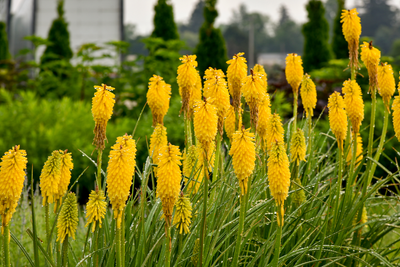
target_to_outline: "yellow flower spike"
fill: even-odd
[[[176,225],[176,228],[179,229],[179,233],[182,234],[183,231],[185,235],[186,234],[190,233],[190,231],[189,227],[191,223],[192,213],[192,205],[189,199],[181,192],[177,201],[175,205],[176,209],[173,222],[173,225]]]
[[[303,69],[301,56],[298,55],[294,53],[290,54],[289,53],[287,57],[286,58],[286,65],[285,72],[286,78],[288,82],[291,86],[294,93],[297,94],[298,90],[299,87],[303,78],[304,71]]]
[[[153,75],[153,76],[150,80],[147,93],[147,102],[151,110],[153,119],[153,126],[156,126],[159,122],[159,124],[163,124],[163,119],[168,111],[170,103],[171,93],[171,86],[163,81],[163,78],[157,75]]]
[[[168,144],[166,127],[160,124],[157,124],[157,125],[154,129],[153,133],[150,138],[150,157],[152,158],[153,164],[158,165],[159,161],[160,149]],[[155,174],[157,173],[156,170],[156,166],[155,169]]]
[[[70,192],[72,193],[68,193],[64,203],[61,209],[57,222],[57,241],[60,241],[62,243],[67,236],[75,239],[75,232],[76,234],[79,219],[78,218],[78,208],[75,193]]]
[[[257,73],[261,74],[262,79],[264,82],[264,86],[267,92],[267,85],[268,87],[267,79],[267,75],[263,66],[259,64],[255,64],[254,68],[253,69],[254,72]]]
[[[300,161],[307,161],[305,160],[306,152],[306,146],[304,133],[302,129],[298,128],[294,133],[292,137],[290,149],[291,156],[292,162],[296,161],[296,163],[298,167]]]
[[[250,116],[252,124],[257,128],[259,103],[264,97],[266,93],[266,89],[264,85],[264,82],[262,78],[262,74],[255,72],[251,69],[251,74],[242,80],[242,89],[241,89],[246,101],[249,105],[250,109]]]
[[[277,206],[281,206],[281,217],[277,219],[278,226],[283,226],[284,220],[284,212],[283,205],[284,207],[284,202],[288,196],[289,189],[290,183],[290,179],[289,160],[286,151],[285,145],[283,141],[274,141],[271,148],[267,165],[268,167],[268,178],[271,194],[275,200]]]
[[[328,100],[329,116],[330,127],[332,131],[336,137],[339,147],[342,152],[343,148],[343,142],[346,138],[347,130],[347,118],[344,101],[340,93],[335,91],[336,92],[332,93]]]
[[[179,196],[180,188],[181,176],[181,172],[180,167],[182,158],[181,157],[181,153],[178,146],[169,144],[163,148],[160,157],[160,163],[158,168],[157,193],[158,197],[160,198],[162,203],[163,213],[168,228],[171,224],[173,208]]]
[[[395,91],[395,80],[394,78],[392,66],[389,64],[385,63],[378,66],[378,91],[381,96],[386,107],[389,111],[390,101]]]
[[[96,224],[98,224],[100,229],[102,226],[102,221],[105,217],[106,210],[107,206],[107,204],[105,200],[106,198],[103,190],[92,190],[89,196],[89,200],[86,206],[86,214],[87,222],[85,226],[86,228],[89,224],[93,223],[92,226],[92,232],[94,232],[96,227]]]
[[[241,194],[244,195],[247,193],[248,178],[250,177],[253,172],[255,165],[255,147],[254,134],[250,132],[250,129],[245,130],[243,127],[241,130],[236,131],[233,135],[233,139],[231,147],[229,153],[232,157],[232,164],[236,175],[238,179],[241,190]]]
[[[356,159],[356,168],[358,167],[360,163],[363,158],[363,148],[362,139],[360,133],[357,133],[357,142]],[[350,149],[349,153],[348,154],[346,159],[347,165],[350,165],[352,159],[352,155],[353,149]],[[353,132],[351,135],[351,138],[355,137],[354,136]],[[352,141],[351,142],[352,144]]]
[[[72,157],[71,153],[67,153],[67,150],[64,151],[60,150],[59,151],[61,159],[60,172],[61,172],[59,185],[57,194],[54,197],[54,201],[56,204],[54,207],[54,212],[61,206],[62,202],[62,198],[67,191],[68,189],[68,185],[70,184],[71,176],[71,171],[73,168]]]
[[[303,107],[306,112],[306,116],[311,118],[314,114],[313,115],[313,110],[315,109],[317,101],[317,94],[316,87],[314,83],[308,74],[304,74],[301,85],[300,92],[302,100]]]
[[[202,99],[202,83],[201,78],[199,74],[197,74],[197,80],[196,84],[193,89],[189,104],[189,113],[191,117],[193,114],[194,109],[195,105],[196,102]]]
[[[230,96],[227,87],[227,82],[223,77],[225,76],[221,70],[216,70],[213,72],[216,76],[207,80],[206,79],[205,86],[209,87],[207,89],[207,94],[210,98],[210,102],[217,108],[218,124],[218,130],[221,136],[223,135],[223,124],[225,115],[230,106]]]
[[[268,123],[270,119],[271,115],[271,107],[270,98],[268,93],[266,93],[262,100],[261,100],[259,108],[259,117],[257,127],[257,133],[261,138],[263,145],[262,149],[265,150],[267,141],[267,131]]]
[[[369,79],[369,91],[373,92],[374,88],[378,86],[377,76],[379,61],[380,63],[381,52],[372,45],[372,41],[368,42],[370,43],[364,42],[361,46],[361,59],[364,63],[368,71]]]
[[[358,50],[359,40],[361,33],[361,23],[356,8],[355,8],[351,10],[342,10],[341,16],[342,30],[345,38],[348,43],[348,47],[349,51],[350,61],[349,65],[352,67],[358,67]]]
[[[299,207],[306,199],[306,197],[303,188],[302,190],[302,185],[301,180],[297,177],[292,185],[292,190],[294,191],[291,197],[296,207]]]
[[[400,142],[400,96],[395,96],[394,100],[392,104],[393,116],[392,121],[393,119],[393,127],[397,138]],[[399,83],[399,87],[400,89],[400,85]]]
[[[343,83],[342,91],[344,95],[345,109],[351,123],[353,130],[353,132],[358,133],[362,122],[364,118],[364,103],[362,97],[362,92],[360,87],[355,80],[351,80],[349,79]]]
[[[109,199],[113,209],[114,217],[117,223],[117,228],[120,229],[122,217],[122,213],[130,193],[130,188],[132,184],[136,163],[136,144],[130,135],[126,135],[117,138],[117,142],[111,148],[107,170],[107,190]]]
[[[214,141],[217,131],[218,118],[217,114],[217,110],[215,106],[210,103],[210,101],[203,101],[201,100],[196,102],[194,117],[194,125],[195,135],[198,140],[202,143],[204,148],[208,148],[210,143]]]
[[[16,208],[21,195],[25,178],[25,171],[27,163],[27,155],[25,150],[20,149],[20,145],[17,145],[4,154],[1,159],[0,168],[0,213],[2,220],[2,234],[5,228],[9,223]]]
[[[53,203],[55,201],[59,191],[59,187],[61,176],[61,153],[57,150],[52,152],[52,155],[48,157],[47,161],[45,163],[40,176],[40,184],[41,192],[43,199],[43,207],[47,204]]]
[[[201,162],[199,158],[198,150],[196,146],[193,145],[188,148],[187,153],[184,153],[183,166],[183,172],[185,183],[186,189],[187,187],[186,192],[188,192],[191,194],[196,194],[198,191],[201,183],[203,179],[203,175],[198,175],[201,173],[199,170]]]
[[[267,139],[266,143],[267,147],[268,152],[272,147],[273,143],[277,141],[279,142],[283,142],[284,140],[284,131],[281,120],[279,114],[275,113],[274,114],[273,113],[268,121],[266,131]]]
[[[227,61],[226,63],[229,64],[227,71],[227,75],[228,81],[229,92],[232,97],[233,105],[235,109],[240,109],[242,79],[247,76],[247,68],[246,59],[243,57],[244,53],[242,52],[234,55],[232,59]]]
[[[112,92],[115,88],[103,84],[100,86],[93,86],[97,90],[92,99],[92,112],[95,123],[94,133],[95,135],[93,143],[98,150],[103,150],[105,146],[104,142],[107,138],[106,137],[106,128],[108,121],[111,117],[113,112],[113,108],[115,103],[115,96]]]
[[[193,265],[193,266],[197,266],[199,258],[200,244],[200,238],[197,238],[195,241],[195,242],[192,255],[191,257],[191,261]]]
[[[231,142],[232,142],[232,137],[235,131],[236,120],[235,109],[231,104],[229,108],[227,111],[224,125],[225,127],[225,131],[227,135]],[[241,112],[242,114],[242,110],[241,107],[238,113],[239,115],[239,129],[243,128],[242,127],[242,117]]]
[[[177,79],[177,84],[178,82],[180,96],[182,97],[182,109],[186,114],[187,117],[190,118],[190,102],[192,97],[196,90],[195,86],[198,82],[198,73],[196,69],[197,66],[196,55],[186,55],[180,58],[182,64],[178,67],[177,74],[178,74]]]

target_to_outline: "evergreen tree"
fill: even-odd
[[[0,61],[6,60],[11,58],[11,56],[9,52],[8,41],[6,29],[6,25],[4,22],[0,22]],[[4,67],[6,65],[0,64],[0,67]]]
[[[303,65],[306,72],[308,72],[314,69],[320,68],[327,62],[331,59],[331,53],[329,45],[329,25],[325,17],[325,10],[323,4],[320,0],[310,0],[306,6],[309,21],[303,25],[302,31],[305,39],[304,46],[303,61]]]
[[[63,9],[64,0],[59,0],[57,8],[58,16],[53,22],[49,31],[48,40],[50,43],[46,48],[41,58],[41,63],[43,64],[58,60],[63,60],[63,59],[67,60],[71,59],[73,55],[72,51],[70,47],[70,41],[68,29],[67,30],[68,24],[64,18],[64,7]]]
[[[286,53],[300,53],[303,49],[303,37],[301,33],[301,28],[291,19],[286,6],[282,5],[280,9],[280,18],[276,28],[275,29],[275,35],[272,43],[275,43],[275,48],[277,52]]]
[[[151,35],[151,37],[157,38],[161,38],[165,41],[179,39],[178,31],[174,19],[173,9],[172,5],[168,3],[168,0],[158,0],[157,4],[154,7],[155,14],[154,17],[154,29]]]
[[[205,20],[200,30],[199,38],[200,40],[196,50],[199,72],[200,70],[200,75],[203,75],[205,70],[209,67],[213,67],[225,71],[227,67],[226,60],[227,62],[227,54],[224,39],[220,30],[213,27],[214,21],[218,15],[218,11],[216,9],[216,0],[206,0],[204,8],[204,16]]]
[[[389,5],[388,0],[363,0],[363,7],[362,12],[360,16],[362,24],[362,35],[365,36],[373,37],[376,35],[377,31],[381,26],[385,26],[389,28],[393,27],[396,22],[396,12],[395,8]]]
[[[337,0],[338,3],[338,7],[336,16],[334,22],[333,29],[332,48],[333,54],[334,54],[336,58],[348,58],[349,54],[348,53],[348,46],[347,42],[344,37],[342,30],[342,23],[340,22],[341,18],[341,13],[344,8],[344,0]]]
[[[193,11],[190,19],[186,29],[192,32],[198,33],[201,27],[204,22],[203,12],[204,8],[204,0],[199,0],[199,1],[196,5],[195,9]]]

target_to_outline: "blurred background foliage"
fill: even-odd
[[[326,108],[328,96],[334,91],[340,91],[344,80],[350,78],[350,72],[347,68],[348,60],[347,52],[341,53],[345,48],[340,26],[340,12],[345,0],[309,0],[308,11],[318,13],[303,25],[298,24],[291,18],[287,8],[283,4],[279,10],[280,16],[279,21],[272,21],[265,11],[249,12],[244,4],[233,10],[231,22],[215,26],[214,21],[218,13],[215,7],[216,0],[199,0],[195,6],[188,23],[178,23],[174,21],[172,4],[165,0],[159,0],[155,7],[154,30],[150,36],[138,35],[135,25],[125,25],[125,40],[100,44],[90,43],[82,45],[76,52],[70,55],[68,25],[64,20],[62,6],[58,8],[59,17],[55,19],[47,39],[34,36],[25,37],[32,43],[32,50],[24,50],[12,58],[8,50],[6,29],[0,22],[0,153],[5,152],[17,143],[27,150],[29,163],[33,165],[35,180],[39,177],[43,164],[52,151],[58,149],[67,149],[73,153],[74,163],[73,177],[77,178],[85,168],[89,167],[80,181],[79,199],[83,204],[94,185],[94,166],[79,150],[90,156],[94,149],[92,144],[94,123],[91,112],[91,99],[95,91],[93,86],[103,83],[115,87],[116,103],[113,116],[107,127],[108,143],[103,160],[107,160],[110,147],[120,135],[132,133],[141,117],[134,136],[138,143],[137,162],[140,169],[146,159],[152,121],[150,110],[145,104],[148,81],[153,74],[161,75],[172,87],[171,107],[165,119],[169,141],[183,148],[183,120],[180,113],[181,102],[176,81],[176,74],[180,55],[198,52],[209,58],[197,59],[205,66],[211,62],[218,62],[219,68],[226,69],[224,61],[239,52],[249,53],[249,31],[250,23],[254,30],[254,59],[264,53],[299,53],[304,59],[322,56],[310,54],[318,42],[320,51],[329,51],[323,61],[307,64],[307,70],[317,85],[318,100],[315,118],[321,117],[317,131],[327,131],[329,127]],[[386,0],[361,0],[357,6],[362,22],[362,41],[372,41],[382,52],[382,61],[392,64],[397,85],[400,66],[400,22],[399,11]],[[268,91],[272,98],[272,110],[279,112],[286,122],[291,118],[293,97],[291,88],[286,81],[283,65],[276,64],[265,66],[268,77]],[[390,170],[395,167],[389,159],[394,160],[398,153],[392,148],[399,146],[390,123],[382,164]],[[370,99],[368,93],[368,72],[361,64],[357,80],[363,89],[365,105],[365,117],[363,125],[369,125]],[[312,35],[313,23],[322,23],[321,34]],[[381,134],[382,120],[376,119],[375,138]],[[43,45],[47,48],[41,59],[36,57],[36,50]],[[99,64],[102,58],[114,58],[112,66]],[[377,118],[383,117],[383,105],[378,101]],[[214,54],[206,54],[209,45],[214,47],[214,51],[224,51]],[[361,133],[366,144],[367,128]],[[55,36],[54,32],[60,32],[61,26],[63,34]],[[299,115],[303,112],[300,98]],[[136,189],[141,181],[135,181]],[[109,47],[116,53],[110,54]],[[310,44],[307,48],[307,37]],[[248,116],[245,112],[245,122]]]

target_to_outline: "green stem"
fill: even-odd
[[[376,92],[375,88],[374,88],[371,93],[371,101],[372,99],[371,106],[371,116],[369,133],[368,148],[368,152],[367,157],[372,158],[373,147],[374,137],[375,121],[376,101]],[[370,173],[369,172],[368,177],[365,181],[363,191],[363,196],[365,195],[367,187],[368,187],[370,183],[369,180]],[[367,168],[367,172],[371,170],[372,162],[371,160],[368,160]]]
[[[166,250],[165,263],[165,267],[170,267],[171,249],[171,243],[170,228],[169,223],[167,223],[165,224],[166,238]]]
[[[199,262],[198,264],[200,267],[203,266],[203,258],[204,246],[206,227],[206,221],[207,209],[208,189],[208,174],[207,176],[208,170],[208,166],[207,153],[208,152],[204,151],[204,162],[203,166],[204,170],[204,177],[203,202],[203,210],[202,225],[200,229],[200,253]]]
[[[94,235],[94,251],[96,251],[98,250],[99,234],[99,227],[97,223],[96,225]],[[98,265],[99,257],[98,252],[95,252],[94,259],[94,266],[97,267],[98,267]]]
[[[64,240],[62,246],[62,267],[68,267],[68,235],[67,235]]]
[[[49,203],[46,203],[45,206],[45,215],[46,233],[47,248],[47,252],[49,252],[51,254],[50,230],[50,226],[49,217],[50,217],[49,212]]]
[[[122,212],[121,227],[121,266],[124,267],[125,267],[125,207]]]
[[[352,156],[350,165],[350,169],[348,177],[348,181],[346,184],[345,200],[344,203],[348,203],[347,202],[349,199],[351,201],[353,193],[352,186],[354,186],[355,176],[355,170],[354,172],[357,154],[357,134],[353,132],[352,147]]]
[[[235,131],[238,130],[239,130],[239,120],[240,122],[239,115],[239,108],[235,108]]]
[[[221,146],[221,141],[222,137],[221,137],[220,133],[217,133],[216,140],[216,146],[215,157],[215,161],[213,173],[213,181],[217,181],[219,177],[220,162]]]
[[[61,250],[61,246],[60,242],[56,242],[57,244],[56,243],[57,247],[57,266],[62,266],[62,259]]]
[[[385,106],[384,118],[384,122],[381,136],[377,151],[374,158],[374,162],[372,162],[371,169],[368,176],[368,186],[372,181],[372,179],[377,166],[376,162],[378,162],[384,146],[387,129],[388,125],[389,115],[389,111],[387,107]]]
[[[102,152],[103,152],[102,150],[98,150],[97,161],[97,172],[96,179],[97,185],[99,190],[101,190],[101,173],[102,157]]]
[[[276,237],[275,244],[275,249],[274,256],[272,264],[273,267],[278,267],[278,264],[280,252],[281,242],[282,230],[282,226],[280,226],[278,225]],[[281,207],[279,206],[277,206],[277,210],[278,210],[277,214],[279,217],[280,218],[282,217],[281,212]]]
[[[343,150],[339,145],[339,159],[338,174],[337,187],[335,204],[334,213],[334,218],[337,218],[339,211],[340,196],[342,180],[342,176],[343,160]],[[335,221],[337,221],[336,219]]]
[[[243,235],[244,222],[245,218],[246,210],[246,196],[248,195],[248,191],[245,195],[240,195],[240,210],[239,225],[238,230],[236,243],[234,257],[232,262],[233,266],[234,267],[238,266],[239,262],[239,256],[241,248],[241,243]]]
[[[116,234],[116,255],[117,267],[121,267],[121,230],[117,225]]]
[[[34,238],[33,242],[34,254],[35,264],[36,266],[40,266],[39,259],[39,255],[37,241],[38,243],[37,237],[36,218],[35,214],[34,199],[34,188],[33,169],[33,164],[32,166],[31,185],[31,204],[32,222],[33,238]]]
[[[4,228],[3,237],[3,254],[5,267],[10,267],[10,260],[9,243],[9,237],[10,233],[9,231],[9,227],[8,225],[3,227]]]
[[[293,116],[294,120],[293,125],[293,130],[291,131],[296,131],[297,127],[297,117],[298,101],[298,90],[295,91],[297,92],[293,91],[294,98],[293,109]]]

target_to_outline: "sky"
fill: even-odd
[[[304,6],[309,0],[217,0],[217,7],[219,14],[216,24],[226,23],[229,22],[232,16],[232,11],[237,9],[244,2],[250,12],[256,11],[268,15],[273,21],[277,21],[279,18],[279,9],[281,5],[285,5],[288,9],[290,16],[297,22],[304,23],[308,17]],[[124,0],[125,10],[124,18],[125,22],[135,24],[138,34],[147,34],[151,32],[153,28],[153,22],[152,22],[154,14],[153,8],[157,0]],[[187,22],[198,0],[169,0],[173,4],[175,20],[178,22]],[[354,7],[355,3],[358,3],[362,0],[346,0],[346,8],[350,8]],[[400,0],[391,0],[391,3],[395,4],[400,7]]]

